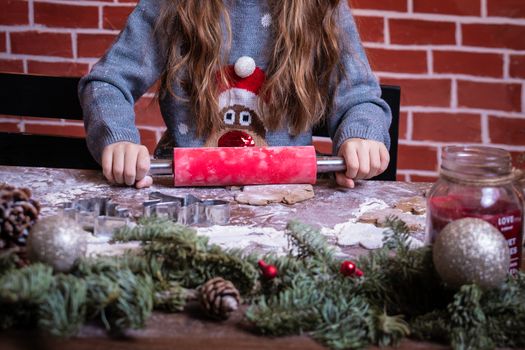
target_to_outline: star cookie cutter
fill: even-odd
[[[184,225],[198,225],[202,226],[223,225],[228,223],[230,218],[230,205],[229,201],[212,199],[208,200],[202,200],[190,194],[180,197],[168,195],[160,192],[153,192],[149,194],[149,200],[143,203],[143,213],[144,217],[159,217],[168,219]]]
[[[60,208],[62,215],[72,218],[81,225],[87,231],[93,232],[95,236],[110,238],[115,229],[131,225],[132,219],[129,209],[120,206],[109,198],[105,197],[96,197],[92,198],[76,200],[71,202],[66,202],[61,204]]]

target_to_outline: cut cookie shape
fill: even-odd
[[[408,227],[409,231],[414,232],[424,231],[425,220],[425,216],[419,216],[408,213],[406,213],[399,209],[395,208],[386,208],[382,209],[369,211],[360,216],[358,219],[359,222],[374,224],[378,227],[387,227],[387,219],[391,217],[396,217],[404,222]]]
[[[290,184],[288,185],[262,185],[244,186],[241,192],[235,196],[235,200],[239,203],[253,205],[258,205],[260,206],[275,203],[293,204],[313,198],[315,194],[312,185],[306,184]]]
[[[421,196],[415,196],[411,197],[402,199],[394,205],[394,208],[400,209],[401,211],[411,213],[417,215],[426,214],[426,199]]]

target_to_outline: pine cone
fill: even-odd
[[[26,188],[18,188],[5,184],[0,183],[0,249],[6,249],[17,246],[25,246],[29,231],[38,218],[40,211],[40,204],[31,198],[31,191]]]
[[[240,301],[240,296],[239,292],[231,282],[219,277],[216,277],[206,282],[200,289],[200,300],[203,307],[208,313],[211,316],[215,318],[224,320],[229,318],[230,314],[238,308]]]

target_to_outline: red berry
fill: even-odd
[[[363,276],[363,271],[356,267],[356,265],[352,261],[344,260],[340,267],[340,273],[348,277],[354,276],[361,277]]]
[[[258,262],[258,266],[259,266],[262,272],[263,276],[267,279],[272,279],[276,277],[278,273],[278,270],[276,266],[266,264],[263,260],[259,260]]]
[[[278,271],[276,267],[272,265],[269,265],[264,272],[264,274],[265,278],[270,279],[272,279],[276,277],[278,273]]]
[[[354,275],[356,271],[356,267],[354,263],[350,261],[346,260],[341,264],[340,268],[340,272],[345,276],[352,276]]]

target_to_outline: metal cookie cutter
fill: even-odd
[[[143,203],[143,213],[145,217],[150,217],[155,216],[169,219],[185,225],[222,225],[229,223],[230,213],[230,205],[228,201],[220,200],[202,200],[192,195],[186,195],[179,197],[167,195],[160,192],[153,192],[149,194],[149,200]]]
[[[131,218],[130,211],[126,208],[121,207],[116,203],[112,202],[111,198],[101,197],[94,197],[96,198],[83,199],[70,202],[61,203],[61,208],[62,214],[73,219],[83,226],[84,230],[91,231],[96,236],[107,238],[111,238],[114,230],[121,227],[126,226],[131,224]]]

